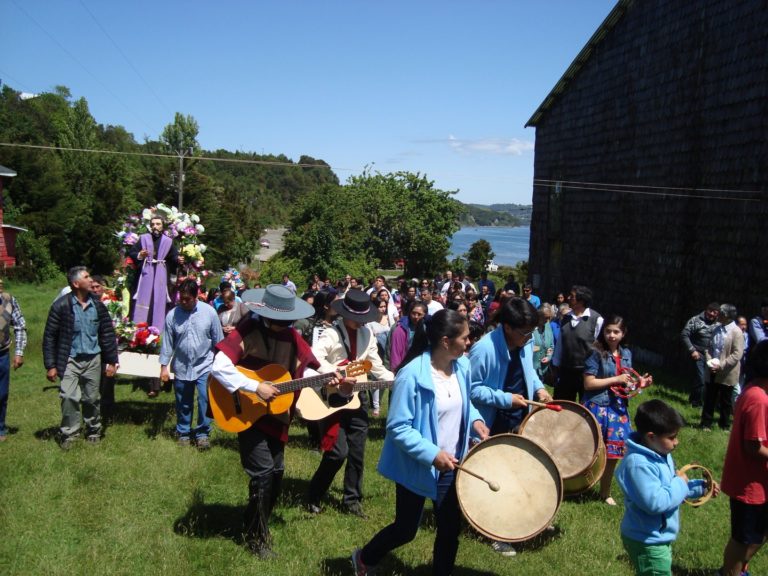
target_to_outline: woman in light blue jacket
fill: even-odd
[[[431,319],[425,332],[418,331],[396,377],[387,420],[387,432],[378,468],[379,472],[396,483],[396,506],[394,522],[380,531],[361,549],[354,550],[352,561],[356,576],[368,575],[388,552],[413,540],[418,530],[426,498],[433,499],[437,528],[437,533],[433,553],[433,574],[448,575],[452,572],[458,547],[461,516],[455,490],[455,465],[465,456],[472,431],[482,439],[488,438],[488,429],[470,400],[469,361],[463,356],[470,338],[467,320],[454,310],[439,310]]]

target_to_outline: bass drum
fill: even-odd
[[[606,463],[606,452],[599,425],[588,409],[578,403],[564,400],[557,400],[552,403],[562,406],[562,411],[555,411],[543,408],[536,409],[526,416],[519,429],[520,434],[541,444],[551,453],[562,475],[566,496],[577,495],[586,491],[596,484],[603,474]]]
[[[501,434],[487,439],[474,447],[463,460],[461,466],[498,485],[498,491],[493,491],[487,483],[459,469],[456,472],[456,492],[461,509],[468,522],[480,533],[491,539],[506,542],[520,542],[536,536],[551,524],[562,502],[563,486],[559,471],[551,455],[535,441],[515,434]]]

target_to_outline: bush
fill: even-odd
[[[61,272],[52,260],[49,247],[49,241],[47,237],[38,237],[30,230],[17,236],[17,258],[18,268],[8,275],[23,280],[41,283],[59,276]]]

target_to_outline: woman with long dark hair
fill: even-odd
[[[387,431],[378,468],[379,472],[396,483],[396,508],[394,521],[374,536],[368,544],[352,553],[352,561],[356,576],[372,574],[374,568],[388,552],[413,540],[418,530],[426,497],[433,500],[437,532],[433,552],[433,575],[446,575],[452,572],[458,547],[461,515],[455,489],[455,465],[467,454],[469,438],[473,431],[482,439],[488,438],[489,430],[470,400],[470,384],[469,361],[463,356],[470,336],[466,319],[454,311],[441,309],[427,322],[426,331],[418,330],[396,376],[387,421]]]

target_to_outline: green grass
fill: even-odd
[[[0,575],[144,574],[183,575],[198,574],[331,575],[351,573],[347,556],[394,517],[394,486],[374,471],[384,436],[382,420],[372,426],[366,457],[365,508],[370,517],[366,521],[339,513],[333,504],[341,498],[341,473],[335,481],[324,513],[312,518],[299,505],[320,457],[309,450],[305,428],[293,425],[286,455],[285,488],[272,522],[278,559],[267,563],[257,560],[240,546],[240,525],[248,484],[239,462],[235,436],[217,431],[212,438],[213,448],[207,453],[177,448],[171,435],[175,422],[171,393],[164,393],[152,401],[130,380],[121,380],[117,388],[118,411],[100,446],[77,444],[70,452],[62,452],[52,438],[61,417],[56,391],[48,389],[41,360],[41,335],[48,307],[60,286],[9,285],[18,299],[28,323],[29,341],[25,365],[12,375],[8,422],[13,434],[0,447]],[[485,541],[467,528],[461,540],[456,576],[568,574],[631,575],[620,541],[619,528],[622,512],[620,490],[613,486],[619,506],[611,508],[590,497],[563,503],[557,516],[555,536],[520,546],[517,557],[504,559],[492,552]],[[682,507],[682,530],[674,549],[676,575],[704,574],[718,566],[729,531],[728,499],[719,498],[698,509]],[[719,478],[727,439],[726,433],[685,428],[675,458],[678,466],[694,461],[707,465]],[[435,528],[428,517],[415,540],[385,559],[380,575],[431,574],[430,561]],[[692,423],[699,415],[683,404],[685,395],[671,376],[654,370],[656,385],[639,398],[659,397],[677,406]],[[751,574],[765,574],[768,566],[760,555],[752,564]]]

